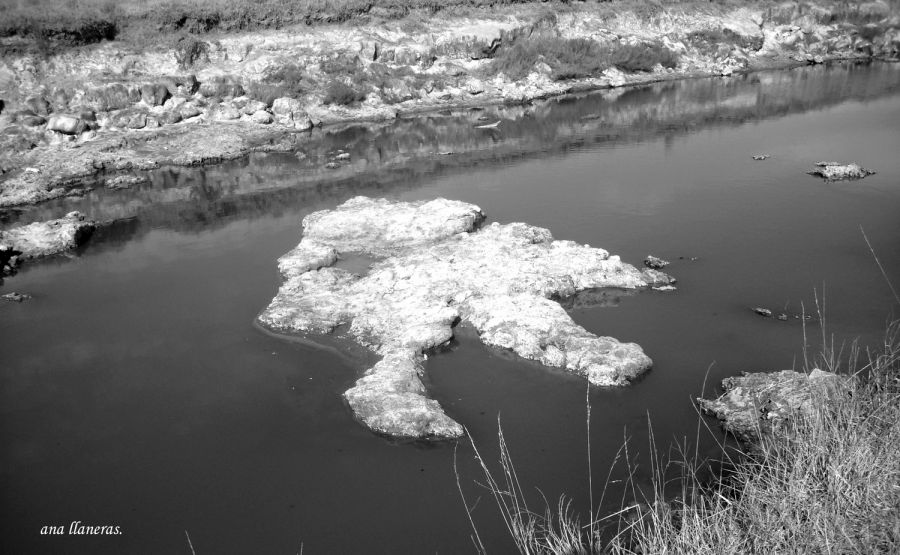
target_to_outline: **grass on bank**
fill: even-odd
[[[678,62],[678,55],[658,43],[602,45],[595,40],[579,38],[570,39],[549,35],[518,38],[509,46],[500,47],[487,68],[487,73],[494,75],[501,73],[514,80],[523,79],[543,62],[550,67],[550,77],[555,80],[563,80],[596,76],[609,68],[615,67],[624,71],[651,71],[658,63],[667,68],[674,68]]]
[[[852,347],[848,361],[841,363],[842,354],[827,342],[815,365],[848,377],[826,399],[819,399],[810,415],[797,417],[781,428],[778,436],[765,436],[757,449],[743,451],[728,457],[726,469],[711,480],[699,478],[700,462],[685,454],[665,465],[654,460],[652,492],[631,489],[635,502],[610,516],[593,515],[582,524],[563,497],[555,506],[546,502],[540,513],[529,510],[503,437],[499,432],[501,473],[495,476],[475,448],[486,482],[519,554],[572,554],[607,553],[618,555],[645,553],[709,554],[738,553],[900,553],[900,320],[889,325],[881,348],[864,356]],[[673,468],[679,469],[676,481],[681,493],[672,499],[665,496],[668,475]],[[470,513],[477,549],[484,551]]]

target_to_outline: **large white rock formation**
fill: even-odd
[[[279,259],[278,267],[285,281],[272,301],[257,319],[265,328],[284,333],[323,334],[349,324],[348,334],[357,342],[383,356],[344,396],[355,414],[370,429],[393,437],[446,438],[462,436],[462,427],[444,413],[437,401],[429,398],[421,379],[426,351],[447,343],[453,336],[452,326],[461,321],[474,327],[485,344],[511,350],[525,358],[568,370],[602,386],[622,385],[650,368],[651,362],[638,345],[594,335],[575,323],[556,300],[593,287],[633,289],[672,284],[672,277],[652,269],[639,270],[602,250],[570,241],[555,241],[548,230],[521,223],[494,224],[478,229],[485,216],[478,206],[444,199],[411,203],[356,197],[331,210],[312,213],[303,220],[304,235],[300,245]],[[332,266],[347,253],[358,253],[378,259],[363,276]]]

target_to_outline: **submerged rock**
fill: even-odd
[[[15,292],[12,292],[0,295],[0,297],[7,301],[16,302],[20,303],[27,300],[31,300],[32,296],[28,294]]]
[[[721,383],[725,393],[715,400],[698,399],[698,404],[703,411],[713,415],[722,421],[723,428],[745,442],[756,443],[762,435],[773,432],[787,420],[798,414],[805,416],[811,415],[816,402],[826,398],[832,394],[842,378],[833,373],[815,369],[808,374],[788,370],[771,373],[747,373],[738,377],[727,378]]]
[[[10,250],[19,251],[24,259],[36,258],[59,253],[76,247],[85,241],[95,229],[95,222],[86,219],[79,212],[72,212],[62,218],[45,222],[38,222],[4,231],[0,231],[0,246],[6,251]]]
[[[816,168],[809,173],[822,177],[828,181],[846,180],[853,179],[860,179],[877,172],[862,167],[855,163],[843,164],[838,162],[824,161],[815,163]]]
[[[634,289],[671,284],[675,279],[652,268],[642,271],[601,250],[568,241],[555,241],[548,230],[521,223],[497,224],[478,229],[485,216],[478,206],[444,199],[412,203],[357,197],[332,210],[312,213],[303,220],[304,236],[300,245],[279,259],[278,267],[285,281],[270,304],[258,317],[259,324],[277,332],[323,334],[347,324],[349,337],[383,357],[344,395],[356,416],[371,429],[391,436],[418,438],[445,438],[462,436],[463,428],[447,416],[437,402],[429,398],[421,379],[426,351],[447,343],[453,336],[452,327],[461,321],[475,328],[484,344],[513,351],[522,357],[569,370],[600,386],[622,385],[650,368],[651,362],[638,345],[596,336],[576,324],[556,300],[583,290],[608,287]],[[380,259],[362,276],[331,266],[345,253],[359,253]]]

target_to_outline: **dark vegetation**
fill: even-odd
[[[260,82],[254,82],[250,84],[247,94],[252,98],[260,101],[271,107],[275,99],[283,97],[298,98],[312,90],[314,84],[308,77],[301,67],[293,63],[287,63],[265,74]]]
[[[209,44],[191,35],[183,35],[176,40],[174,49],[174,53],[177,62],[182,69],[187,69],[191,67],[196,63],[208,58]]]
[[[552,80],[561,80],[596,76],[608,68],[615,67],[625,71],[651,71],[657,63],[668,68],[674,68],[678,62],[678,57],[674,52],[657,43],[603,45],[596,41],[588,39],[567,39],[549,35],[518,38],[509,46],[501,46],[487,69],[490,74],[503,73],[512,79],[522,79],[535,69],[539,64],[544,63],[550,67]]]
[[[763,37],[748,37],[737,33],[729,29],[704,29],[688,33],[687,40],[696,46],[704,46],[708,48],[715,48],[721,45],[736,45],[746,49],[757,51],[763,46]]]
[[[366,94],[356,90],[343,82],[335,80],[329,83],[326,88],[324,100],[324,104],[349,105],[356,102],[365,100]]]

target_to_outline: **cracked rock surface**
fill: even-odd
[[[840,377],[834,373],[813,369],[809,374],[786,370],[778,372],[746,373],[742,376],[727,378],[722,382],[724,393],[715,400],[698,399],[698,404],[703,411],[717,417],[722,423],[723,428],[744,442],[753,443],[759,441],[761,435],[770,433],[796,414],[812,415],[813,403],[831,395]]]
[[[453,336],[452,327],[461,321],[473,327],[485,344],[513,351],[520,356],[584,376],[593,384],[608,386],[623,385],[650,368],[651,360],[638,345],[595,335],[575,323],[556,300],[590,289],[605,288],[637,289],[674,283],[672,277],[653,269],[640,270],[601,249],[553,238],[549,230],[522,223],[491,224],[482,228],[484,213],[475,205],[444,199],[411,203],[356,197],[333,209],[310,214],[303,221],[304,237],[297,247],[279,259],[278,266],[285,281],[275,297],[258,318],[260,325],[280,333],[323,334],[347,325],[350,338],[383,357],[344,395],[356,417],[373,431],[394,437],[436,439],[462,436],[463,428],[444,413],[438,402],[429,398],[422,379],[426,351],[447,343]],[[342,256],[352,253],[378,258],[364,277],[334,265]]]

